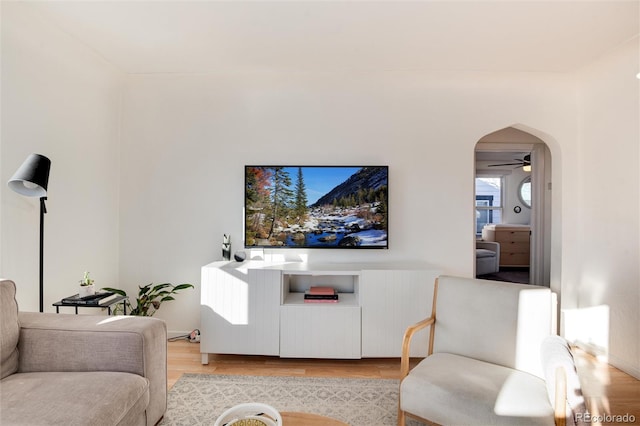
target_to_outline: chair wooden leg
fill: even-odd
[[[405,420],[406,422],[405,416],[405,412],[403,411],[399,408],[398,411],[398,426],[405,426]]]

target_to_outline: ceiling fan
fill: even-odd
[[[522,159],[514,159],[515,162],[511,163],[507,163],[495,164],[488,165],[488,167],[507,166],[514,166],[526,168],[530,168],[531,164],[531,158],[530,154],[525,154]]]

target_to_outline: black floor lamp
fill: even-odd
[[[43,313],[43,293],[44,289],[43,278],[43,259],[44,251],[43,247],[44,233],[44,214],[47,212],[45,203],[51,162],[47,157],[37,154],[31,154],[24,162],[9,181],[8,184],[9,188],[22,195],[32,197],[40,197],[40,245],[39,260],[40,264],[39,277],[39,310]]]

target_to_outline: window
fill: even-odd
[[[502,223],[502,213],[503,207],[502,202],[503,182],[503,178],[499,176],[484,176],[482,177],[476,177],[475,181],[476,193],[476,235],[481,236],[483,227],[487,224]]]
[[[524,179],[519,185],[518,194],[521,202],[527,207],[531,208],[531,177],[529,176]]]

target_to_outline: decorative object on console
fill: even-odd
[[[85,297],[94,295],[95,291],[94,280],[89,277],[89,272],[85,270],[83,278],[80,282],[79,292],[78,294],[80,298],[85,298]]]
[[[246,248],[388,248],[388,166],[295,166],[245,166],[245,219],[244,240]]]
[[[222,252],[223,260],[229,261],[231,257],[231,242],[230,235],[223,234]]]
[[[239,262],[243,262],[246,258],[246,253],[242,251],[236,251],[238,252],[234,253],[234,257],[235,261]]]
[[[51,161],[45,156],[38,154],[31,154],[24,162],[8,182],[8,186],[14,191],[22,195],[30,197],[40,197],[40,236],[39,259],[39,311],[43,313],[44,302],[43,298],[44,290],[43,267],[44,267],[44,216],[47,212],[45,202],[47,198],[47,190]]]
[[[155,312],[159,309],[162,302],[175,300],[173,295],[184,289],[190,288],[194,288],[193,284],[186,283],[175,285],[168,283],[159,284],[154,286],[152,282],[148,285],[139,287],[138,297],[136,299],[136,307],[132,306],[128,299],[122,302],[130,308],[130,315],[141,316],[153,316]],[[126,292],[120,289],[104,287],[102,290],[115,293],[122,296],[127,296]],[[119,314],[121,306],[119,305],[114,309],[114,313]],[[122,307],[124,312],[126,312],[125,307]]]

